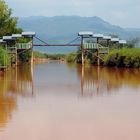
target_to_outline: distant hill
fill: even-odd
[[[37,34],[37,36],[46,41],[51,43],[54,42],[65,42],[69,41],[77,36],[77,33],[80,31],[92,31],[95,33],[102,33],[107,35],[112,34],[117,35],[121,38],[126,39],[132,38],[140,36],[140,29],[128,29],[130,28],[125,29],[115,25],[113,25],[105,21],[98,17],[89,17],[69,16],[64,16],[48,17],[38,16],[36,17],[31,17],[21,18],[20,17],[18,26],[23,28],[24,30],[31,31],[35,31]]]

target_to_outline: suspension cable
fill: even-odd
[[[79,39],[81,38],[79,37],[76,38],[66,44],[67,45],[69,45]]]
[[[49,44],[46,42],[37,37],[35,37],[36,39],[40,41],[46,45],[47,45],[51,46],[51,44]],[[64,45],[69,45],[76,41],[77,40],[81,38],[79,37],[75,38],[75,39],[71,41]]]
[[[50,45],[48,43],[35,36],[36,39],[40,41],[46,45]]]

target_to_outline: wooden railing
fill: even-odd
[[[16,48],[19,49],[28,49],[32,48],[32,43],[30,42],[28,43],[16,43]]]
[[[106,53],[109,53],[109,47],[105,47],[98,43],[84,43],[84,49],[87,49],[91,50],[95,49],[99,50],[99,53],[104,53],[102,54]]]

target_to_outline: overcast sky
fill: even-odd
[[[139,18],[140,10],[140,0],[5,0],[9,6],[9,7],[13,9],[13,15],[16,16],[20,17],[35,16],[50,16],[69,15],[74,15],[90,17],[93,16],[98,16],[112,24],[118,25],[124,27],[131,27],[140,28],[140,16]]]

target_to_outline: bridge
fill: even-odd
[[[58,44],[49,44],[43,40],[38,37],[37,37],[35,32],[23,32],[20,34],[13,34],[10,36],[3,36],[2,40],[1,38],[0,40],[0,44],[4,45],[8,51],[14,59],[16,66],[17,64],[17,55],[20,53],[22,53],[28,50],[31,50],[32,52],[32,57],[31,62],[33,62],[33,47],[36,46],[44,47],[57,46],[64,46],[66,47],[71,46],[80,47],[81,53],[82,66],[83,64],[84,66],[84,53],[89,50],[96,50],[97,54],[96,56],[97,58],[98,66],[100,63],[100,59],[101,61],[100,54],[110,53],[109,52],[109,44],[112,43],[119,43],[117,44],[122,45],[126,44],[126,42],[125,40],[121,40],[118,38],[113,38],[110,36],[105,36],[102,34],[93,34],[93,32],[79,32],[77,37],[71,41],[67,43],[63,44],[62,43]],[[17,43],[17,39],[19,38],[28,38],[30,41],[27,43]],[[33,43],[35,39],[41,42],[40,44],[35,44]],[[101,45],[100,41],[106,42],[106,46]],[[79,42],[80,43],[75,43],[75,42]],[[3,68],[5,66],[4,64]]]
[[[60,46],[66,46],[64,47],[70,46],[74,46],[79,47],[81,45],[79,44],[33,44],[33,46],[42,46],[40,47],[47,46],[45,47],[53,46],[57,46],[55,47]]]

